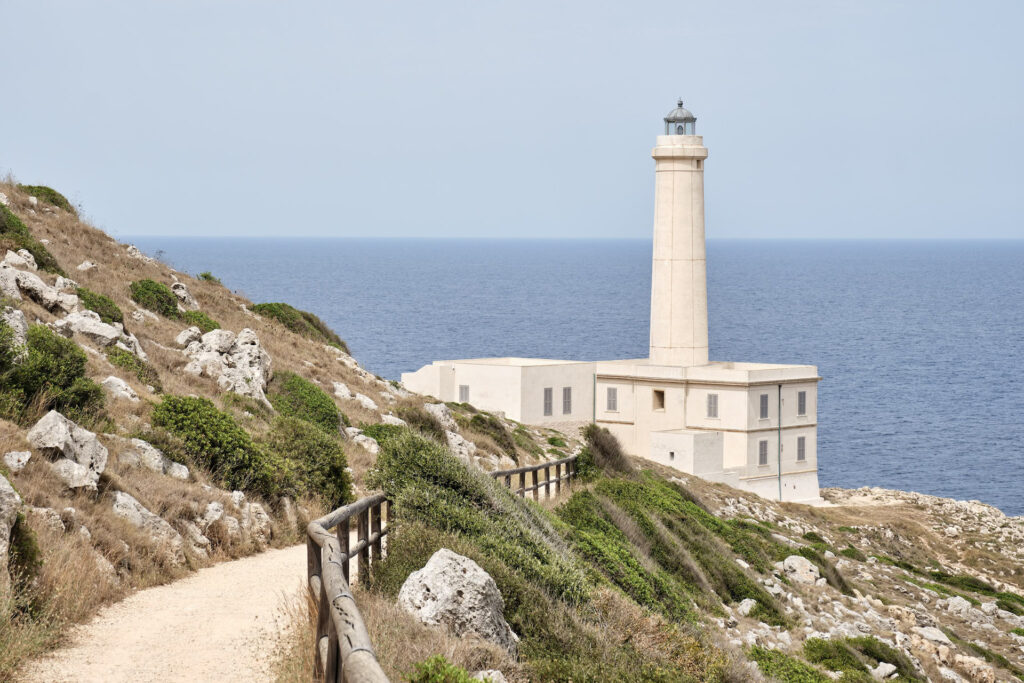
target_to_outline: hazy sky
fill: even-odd
[[[711,153],[706,166],[707,231],[713,237],[1024,237],[1024,2],[867,1],[527,2],[163,1],[0,0],[0,171],[10,171],[23,183],[51,184],[82,205],[95,224],[117,235],[650,237],[654,175],[650,149],[678,95],[684,98]]]

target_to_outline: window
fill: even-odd
[[[718,393],[709,393],[707,396],[707,418],[718,418]]]
[[[769,395],[766,393],[760,395],[760,419],[769,419]]]
[[[653,390],[652,395],[652,409],[658,411],[663,411],[665,408],[665,394],[664,390]]]
[[[696,168],[697,170],[701,170],[702,166],[702,160],[698,159],[697,161],[696,159]]]
[[[758,446],[758,464],[761,466],[768,466],[768,440],[760,440]]]
[[[800,416],[807,416],[807,391],[799,391],[797,395],[797,404],[798,402],[797,414]]]
[[[459,403],[468,403],[470,399],[469,396],[469,385],[459,385]]]
[[[617,411],[617,388],[609,387],[607,390],[607,410],[613,412]]]
[[[675,454],[674,451],[670,451],[669,453],[669,457],[670,461],[674,461]]]
[[[797,438],[797,461],[806,461],[806,437],[801,436]]]
[[[571,387],[563,387],[562,404],[563,414],[568,415],[572,413],[572,392]]]
[[[544,388],[543,393],[543,412],[544,416],[551,416],[553,413],[553,388]]]

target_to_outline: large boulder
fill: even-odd
[[[184,465],[176,462],[165,456],[163,452],[142,439],[134,438],[130,440],[131,448],[123,451],[119,457],[121,463],[129,466],[144,467],[149,470],[182,480],[187,480],[189,475],[189,469]]]
[[[16,271],[12,268],[0,264],[0,295],[11,300],[23,300],[17,282]]]
[[[123,380],[115,376],[109,376],[100,383],[109,393],[114,399],[124,399],[133,402],[138,402],[139,398],[136,392]]]
[[[467,440],[457,432],[453,431],[445,431],[446,441],[450,451],[456,457],[468,464],[476,454],[477,448],[473,442]]]
[[[174,564],[183,564],[185,559],[183,550],[184,542],[180,534],[167,522],[147,509],[137,500],[129,494],[117,490],[113,495],[113,504],[112,508],[115,515],[127,521],[133,526],[147,533],[152,540],[158,544],[164,546]]]
[[[424,404],[424,409],[438,420],[444,430],[454,432],[458,431],[458,426],[448,406],[444,403]]]
[[[254,398],[269,406],[264,392],[271,373],[271,360],[269,354],[262,348],[256,335],[251,329],[245,328],[236,335],[232,331],[219,329],[204,334],[200,340],[189,343],[183,352],[191,361],[183,369],[192,374],[209,376],[217,379],[218,386],[223,390]]]
[[[0,319],[9,327],[13,330],[14,335],[13,342],[16,347],[24,347],[27,342],[28,323],[24,314],[21,310],[11,307],[5,307],[0,315]],[[20,354],[23,356],[27,351],[24,351]]]
[[[6,478],[0,475],[0,595],[5,593],[9,577],[7,571],[7,556],[10,536],[22,504],[22,500],[17,492]]]
[[[6,453],[3,457],[4,463],[10,472],[16,474],[22,471],[29,461],[32,455],[30,451],[12,451]]]
[[[399,593],[398,602],[401,607],[427,625],[444,625],[458,637],[473,633],[504,648],[515,658],[519,639],[509,626],[503,615],[504,601],[493,579],[475,561],[443,548],[436,552],[422,569],[409,575]]]
[[[65,336],[70,337],[75,333],[79,334],[100,347],[106,347],[114,344],[121,338],[123,330],[118,326],[104,323],[96,312],[89,310],[85,310],[72,313],[54,322],[53,326],[56,331]]]
[[[799,555],[790,555],[783,562],[783,570],[790,581],[803,584],[814,584],[820,576],[818,568],[811,561],[804,557]]]
[[[109,451],[98,439],[94,433],[81,427],[56,411],[50,411],[29,430],[27,436],[28,442],[52,458],[56,458],[55,468],[70,488],[86,488],[95,490],[100,475],[105,469]]]
[[[176,282],[171,285],[171,289],[184,307],[195,310],[199,310],[199,305],[184,283]]]
[[[45,283],[38,275],[33,272],[21,270],[14,270],[16,284],[23,294],[51,312],[60,311],[70,312],[75,309],[78,304],[78,295],[64,293]]]
[[[37,265],[32,255],[24,249],[17,252],[7,250],[2,262],[10,267],[19,269],[26,268],[33,270],[37,270]]]

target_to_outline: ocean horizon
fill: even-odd
[[[821,487],[877,486],[987,502],[1014,516],[1024,513],[1018,482],[1024,481],[1024,380],[1024,240],[970,240],[724,239],[708,239],[710,354],[713,360],[813,364],[820,369],[818,451]],[[125,237],[185,273],[212,272],[228,286],[256,302],[283,301],[318,315],[347,341],[357,359],[370,371],[393,380],[434,360],[508,355],[588,360],[647,357],[650,294],[650,239],[277,238],[189,237]]]

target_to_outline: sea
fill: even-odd
[[[713,360],[810,364],[819,368],[818,447],[820,485],[850,488],[876,486],[990,503],[1010,515],[1024,515],[1024,241],[972,241],[708,240],[710,355]],[[188,273],[211,271],[228,286],[256,302],[282,301],[315,313],[344,338],[364,368],[390,379],[439,359],[515,356],[590,360],[647,357],[652,244],[647,240],[272,239],[135,237],[138,247]]]

